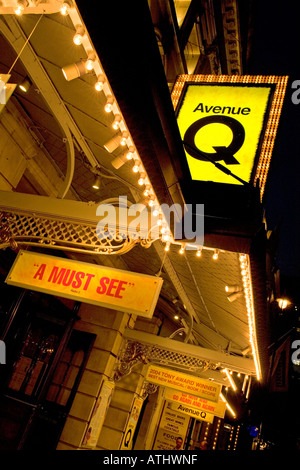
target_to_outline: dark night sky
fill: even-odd
[[[267,0],[258,0],[258,9],[254,26],[252,58],[247,73],[269,75],[289,75],[289,81],[273,154],[266,191],[265,204],[268,226],[272,231],[280,222],[280,229],[277,261],[282,274],[289,276],[300,276],[300,246],[299,242],[300,226],[300,105],[293,104],[291,98],[294,91],[291,86],[294,80],[300,80],[300,61],[299,57],[300,37],[299,19],[300,15],[300,2],[288,0],[282,2]]]

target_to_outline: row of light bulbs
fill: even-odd
[[[251,344],[253,357],[256,370],[256,374],[257,380],[261,380],[261,372],[257,342],[255,320],[254,305],[252,293],[251,273],[250,268],[250,263],[248,255],[244,254],[240,254],[239,258],[243,285],[243,288],[247,310],[249,327],[250,343]]]
[[[66,79],[70,80],[89,72],[95,71],[97,78],[94,87],[97,92],[104,92],[106,96],[106,102],[104,106],[105,112],[114,114],[114,119],[111,127],[119,133],[103,146],[111,153],[119,146],[126,148],[123,154],[112,161],[112,165],[117,169],[129,161],[133,161],[132,172],[139,174],[138,181],[138,186],[144,186],[143,196],[148,198],[148,205],[153,211],[153,215],[158,217],[157,224],[160,228],[162,242],[165,242],[165,251],[169,251],[171,244],[177,244],[172,238],[170,230],[159,207],[159,204],[141,161],[138,155],[117,105],[104,73],[98,60],[89,43],[85,27],[81,24],[79,15],[69,2],[63,2],[60,9],[60,13],[64,16],[69,15],[75,26],[75,32],[73,38],[73,43],[77,46],[83,45],[89,47],[87,51],[87,59],[83,62],[79,62],[63,68],[63,72]],[[15,9],[16,15],[20,16],[29,4],[27,0],[19,0]],[[212,260],[217,260],[219,257],[219,250],[213,250]],[[185,253],[186,245],[182,243],[178,253],[182,255]],[[99,177],[96,177],[93,187],[99,190]],[[199,247],[196,251],[196,256],[201,257],[203,247]]]
[[[114,119],[112,124],[112,128],[120,133],[113,138],[104,147],[111,153],[119,146],[128,148],[121,157],[117,157],[112,163],[115,168],[118,168],[128,161],[133,161],[132,171],[139,174],[138,182],[139,186],[144,186],[143,195],[148,198],[148,204],[150,208],[154,208],[154,217],[156,212],[159,217],[157,225],[162,227],[161,231],[163,241],[168,242],[171,240],[171,234],[166,222],[164,221],[162,212],[159,208],[159,204],[141,161],[138,155],[117,105],[104,73],[102,72],[100,64],[88,41],[87,42],[90,48],[87,59],[83,62],[79,62],[63,68],[63,72],[66,79],[70,80],[89,72],[95,71],[97,78],[94,86],[97,92],[103,91],[106,96],[106,102],[104,108],[105,112],[109,113],[114,112]],[[73,37],[73,43],[77,46],[83,45],[84,41],[88,40],[87,33],[76,10],[70,2],[63,2],[60,8],[60,13],[64,16],[69,15],[75,26],[75,33]],[[21,16],[24,12],[25,8],[29,6],[28,0],[18,0],[17,4],[14,11],[17,16]],[[100,183],[95,181],[94,188],[98,189]],[[96,72],[100,68],[100,74]]]
[[[97,78],[94,87],[97,92],[103,92],[107,98],[104,107],[105,112],[114,114],[114,118],[112,122],[112,128],[118,132],[113,138],[103,146],[111,153],[118,147],[124,147],[124,152],[112,161],[112,165],[117,169],[130,160],[133,162],[132,171],[138,175],[138,186],[144,186],[143,194],[147,201],[148,205],[153,212],[154,217],[157,217],[157,225],[159,226],[162,241],[165,242],[165,250],[169,251],[171,244],[176,244],[172,237],[170,229],[165,219],[149,179],[143,166],[125,123],[101,66],[96,56],[87,40],[87,33],[83,25],[79,23],[79,18],[73,17],[73,11],[67,3],[63,3],[61,13],[65,15],[69,13],[75,27],[75,32],[73,38],[73,43],[77,46],[83,45],[87,50],[88,58],[83,64],[87,72],[95,71]],[[185,244],[181,244],[179,253],[184,255],[185,249]],[[213,259],[218,259],[219,254],[219,250],[214,250]],[[202,251],[202,247],[196,250],[196,255],[200,258]],[[78,67],[82,67],[83,63],[75,64]],[[63,71],[70,72],[65,67]],[[80,75],[80,69],[77,76]]]
[[[27,0],[18,0],[14,9],[14,13],[18,16],[21,16],[24,12],[26,8],[30,7],[29,1]],[[63,2],[61,5],[60,9],[60,13],[64,16],[68,15],[69,12],[71,7],[71,4],[67,2]],[[36,2],[37,4],[41,2]]]
[[[161,227],[161,237],[165,244],[165,251],[169,251],[171,243],[175,243],[171,236],[171,233],[160,209],[159,204],[141,161],[139,157],[124,123],[121,113],[118,109],[112,92],[109,88],[104,72],[97,74],[97,80],[94,86],[97,92],[105,91],[106,97],[106,102],[104,108],[105,112],[109,113],[114,112],[114,119],[112,123],[112,129],[121,132],[104,146],[110,152],[114,151],[118,146],[127,147],[126,151],[112,162],[113,166],[118,169],[127,161],[133,161],[132,171],[139,174],[138,182],[139,186],[144,186],[143,195],[148,198],[148,206],[153,209],[153,215],[158,217],[157,225]],[[85,70],[77,70],[77,76],[87,72],[91,72],[97,68],[101,67],[92,49],[88,51],[87,60],[83,63],[74,64],[77,68],[84,67]],[[83,25],[79,23],[79,18],[78,18],[73,39],[73,43],[77,46],[83,45],[84,39],[88,37]],[[21,16],[28,4],[28,0],[19,0],[15,9],[16,15]],[[73,9],[69,2],[63,2],[60,9],[60,13],[64,16],[69,15]],[[214,249],[212,257],[213,260],[218,260],[220,250]],[[182,256],[185,252],[186,245],[182,243],[179,252]],[[203,247],[199,247],[196,251],[196,256],[201,257]],[[63,71],[67,80],[68,69],[64,68]],[[98,181],[93,187],[97,189],[100,187]]]

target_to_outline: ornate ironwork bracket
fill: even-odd
[[[117,381],[123,377],[131,373],[134,366],[140,364],[147,364],[148,361],[143,351],[143,345],[139,343],[130,341],[126,341],[125,345],[122,351],[117,364],[114,375],[114,380]]]
[[[16,251],[18,249],[18,245],[16,241],[12,238],[11,233],[9,227],[10,219],[12,216],[3,212],[0,212],[0,249],[4,248],[9,246],[12,250]]]
[[[131,236],[118,230],[103,232],[102,233],[96,232],[97,226],[93,224],[87,224],[77,223],[63,219],[56,219],[18,212],[0,212],[0,249],[10,247],[15,250],[21,246],[35,246],[59,250],[69,251],[88,254],[117,255],[123,254],[129,251],[139,243],[145,248],[149,247],[154,240],[149,240],[140,238],[134,234]]]
[[[157,346],[151,346],[136,341],[126,340],[120,354],[116,367],[114,375],[114,380],[117,381],[126,375],[130,374],[135,366],[139,364],[154,364],[172,368],[193,374],[199,374],[209,369],[214,370],[220,366],[207,360],[202,360],[198,358],[184,354],[180,352],[180,347],[178,347],[178,351],[173,351]],[[181,345],[179,341],[177,345]]]

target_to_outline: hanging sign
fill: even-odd
[[[184,392],[196,394],[201,397],[217,402],[221,391],[221,385],[201,378],[160,367],[154,365],[150,365],[147,370],[145,380],[156,384],[178,390]]]
[[[157,277],[81,262],[74,260],[60,258],[33,252],[20,251],[6,279],[6,283],[17,286],[67,298],[139,315],[144,317],[151,318],[158,299],[163,280]]]
[[[198,420],[207,421],[205,422],[213,423],[214,417],[214,415],[206,412],[207,411],[201,411],[187,405],[185,405],[178,403],[172,402],[174,403],[170,403],[170,409],[187,415]]]
[[[220,418],[224,418],[226,409],[226,403],[222,401],[215,402],[207,400],[203,398],[174,390],[170,389],[165,389],[164,395],[166,399],[170,401],[175,402],[179,405],[186,406],[201,413],[204,412],[209,414]]]
[[[213,164],[217,162],[230,169],[237,176],[243,180],[249,182],[264,122],[265,115],[271,91],[270,85],[262,87],[229,85],[211,85],[188,84],[177,118],[186,153],[186,157],[191,174],[192,180],[209,181],[220,183],[243,184],[236,179],[232,179]]]
[[[258,179],[264,184],[268,170],[281,112],[288,77],[264,76],[227,76],[183,75],[178,77],[172,92],[172,101],[176,110],[178,126],[184,146],[187,166],[192,180],[240,185]],[[236,178],[229,176],[230,171]]]

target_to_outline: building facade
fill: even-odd
[[[245,419],[251,387],[265,382],[269,365],[268,286],[266,279],[266,234],[261,201],[286,82],[276,77],[256,80],[255,85],[269,86],[278,108],[268,130],[268,153],[260,146],[260,157],[252,162],[250,180],[237,186],[196,183],[187,178],[185,152],[178,124],[178,84],[183,83],[244,84],[245,67],[251,39],[251,3],[233,1],[140,1],[97,7],[97,2],[2,2],[0,9],[1,84],[0,147],[1,346],[2,350],[0,413],[0,445],[1,449],[126,450],[175,449],[178,436],[182,449],[197,450],[203,440],[211,450],[236,450],[241,434],[249,435]],[[186,204],[206,206],[201,244],[189,246],[186,234],[176,237],[174,223],[167,219],[162,207],[175,207],[179,213],[179,225],[184,225]],[[108,218],[111,209],[115,219]]]

